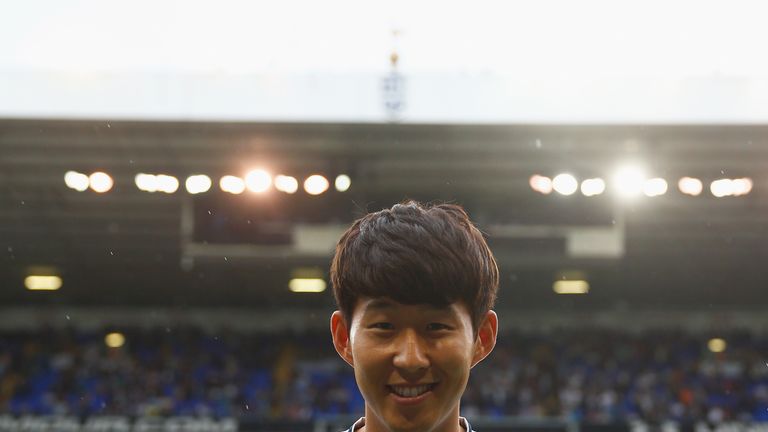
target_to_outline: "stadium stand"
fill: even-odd
[[[303,420],[362,413],[363,404],[350,369],[335,356],[324,332],[255,334],[224,330],[211,334],[191,327],[122,330],[127,342],[122,348],[106,348],[103,331],[55,330],[51,328],[29,332],[5,332],[0,338],[0,414],[73,415],[198,416]],[[462,407],[466,416],[497,417],[513,416],[531,419],[557,418],[592,423],[611,423],[638,420],[654,423],[670,420],[686,423],[703,418],[715,424],[729,421],[768,422],[768,336],[748,331],[733,331],[724,336],[729,348],[721,353],[710,352],[706,338],[679,330],[632,333],[599,329],[559,330],[545,333],[505,332],[489,361],[475,369]]]

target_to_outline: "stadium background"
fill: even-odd
[[[327,328],[333,300],[329,290],[299,293],[289,289],[294,279],[328,280],[328,261],[338,235],[356,217],[406,199],[457,202],[465,207],[486,236],[499,262],[502,280],[497,307],[502,327],[496,352],[475,370],[461,408],[479,431],[558,431],[762,429],[768,420],[768,297],[765,286],[768,138],[765,63],[753,62],[762,30],[733,31],[714,39],[709,29],[727,12],[744,25],[760,10],[699,6],[699,20],[688,28],[691,38],[678,38],[673,30],[690,9],[652,5],[624,12],[601,2],[559,7],[587,23],[597,10],[614,18],[589,36],[580,36],[581,25],[564,21],[549,39],[526,39],[529,48],[502,62],[497,50],[517,39],[494,18],[469,10],[471,17],[487,19],[498,32],[454,33],[455,27],[428,21],[430,7],[412,8],[400,3],[380,21],[359,10],[356,24],[342,24],[336,13],[351,5],[331,2],[317,11],[337,33],[302,17],[291,56],[273,58],[269,68],[235,61],[238,41],[200,42],[198,29],[170,23],[173,13],[205,15],[209,9],[196,5],[171,13],[161,5],[152,21],[176,29],[168,37],[151,26],[143,37],[105,19],[78,23],[121,43],[135,37],[160,69],[138,62],[144,56],[128,49],[91,59],[99,42],[80,53],[74,47],[90,34],[19,31],[46,28],[30,9],[18,8],[16,20],[6,18],[0,92],[0,430],[153,430],[338,431],[363,413],[351,370],[333,353]],[[223,176],[244,176],[254,168],[269,171],[272,182],[263,192],[226,193],[219,182]],[[570,77],[515,69],[523,63],[551,58],[570,61]],[[177,43],[182,53],[178,71],[152,55],[152,40]],[[319,60],[313,36],[325,42],[353,41],[352,31],[360,31],[361,53],[346,46]],[[51,4],[50,16],[77,28],[77,13],[88,15],[93,3],[79,1],[73,12]],[[647,45],[632,37],[634,13],[641,13],[657,26]],[[234,1],[225,15],[234,21],[237,11],[286,18],[285,6],[252,10]],[[254,56],[294,34],[270,27],[255,46]],[[562,172],[575,176],[576,190],[567,195],[552,190],[550,180]],[[722,196],[715,180],[749,178],[739,196]],[[211,69],[189,71],[192,45],[205,48]],[[610,42],[601,42],[605,25],[631,47],[608,56]],[[327,191],[310,195],[302,183],[313,174],[329,179]],[[191,175],[208,175],[211,189],[193,195],[185,184]],[[174,176],[173,193],[149,192],[159,179],[138,174]],[[94,171],[108,174],[114,183],[102,194],[91,189]],[[664,178],[668,187],[657,196],[644,188],[646,178]],[[587,197],[583,180],[603,178],[606,190]],[[545,6],[513,6],[528,18],[547,17]],[[678,184],[684,176],[701,180],[698,195]],[[38,283],[62,282],[57,290],[32,290],[34,274]],[[674,51],[686,47],[690,64],[674,63]],[[277,174],[296,178],[296,192],[280,183]],[[463,10],[443,5],[450,19],[461,19]],[[453,50],[432,52],[423,47],[456,43]],[[217,42],[230,47],[219,57],[210,55]],[[351,179],[348,189],[335,187],[340,174]],[[555,291],[587,287],[586,294],[560,294]],[[568,192],[569,180],[562,178],[556,189]],[[434,29],[436,40],[425,38],[423,29]]]

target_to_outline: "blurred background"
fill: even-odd
[[[0,431],[340,431],[364,413],[351,369],[333,351],[327,326],[334,305],[327,276],[334,243],[353,219],[407,199],[462,204],[485,234],[498,260],[502,278],[497,309],[502,327],[495,353],[475,369],[461,408],[478,431],[497,431],[764,430],[768,423],[768,296],[765,267],[768,254],[768,66],[763,46],[768,37],[763,2],[645,1],[388,2],[310,1],[131,2],[42,0],[4,5],[0,20]]]

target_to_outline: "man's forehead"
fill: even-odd
[[[439,305],[427,303],[411,304],[407,304],[401,303],[389,298],[383,297],[379,298],[363,298],[359,299],[358,304],[362,312],[389,310],[400,308],[406,308],[410,307],[417,308],[422,308],[429,311],[442,312],[455,312],[455,306],[461,302],[450,303],[443,305]]]

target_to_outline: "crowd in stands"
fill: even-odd
[[[0,414],[78,415],[109,414],[132,415],[197,415],[295,419],[306,419],[338,414],[362,415],[364,402],[357,389],[351,368],[338,358],[326,333],[251,334],[229,331],[210,333],[190,328],[161,328],[150,330],[122,329],[126,342],[121,348],[106,348],[103,331],[43,330],[32,332],[0,332]],[[527,418],[556,418],[599,423],[633,420],[660,421],[768,421],[768,335],[736,331],[723,336],[728,348],[718,354],[708,350],[708,337],[676,331],[655,331],[636,334],[618,331],[570,329],[537,334],[502,332],[493,355],[474,369],[461,408],[466,416],[515,416]]]

